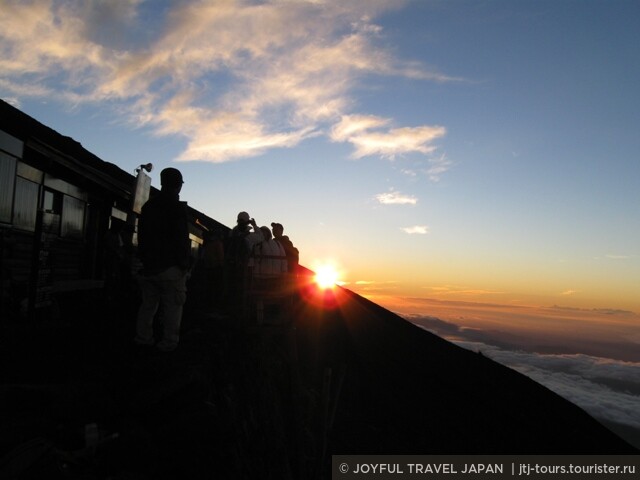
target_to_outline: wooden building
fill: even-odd
[[[135,249],[137,214],[132,210],[137,176],[99,158],[87,150],[78,142],[53,130],[0,99],[0,218],[1,302],[0,313],[3,318],[26,316],[46,316],[58,292],[88,291],[102,288],[105,275],[105,240],[111,225],[119,221],[128,226],[123,236]],[[194,256],[203,242],[204,230],[228,228],[189,206],[191,240]],[[151,187],[150,196],[158,193]]]

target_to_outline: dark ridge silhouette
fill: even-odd
[[[422,329],[381,307],[347,290],[340,290],[337,295],[346,297],[340,313],[345,335],[350,339],[349,353],[357,358],[345,387],[344,406],[335,428],[346,436],[335,435],[339,451],[367,453],[372,451],[402,454],[408,452],[487,454],[503,452],[522,454],[585,454],[630,452],[634,450],[578,407],[525,376],[477,353],[466,350]],[[389,435],[375,435],[375,427],[387,429]]]

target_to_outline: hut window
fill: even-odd
[[[11,223],[12,208],[14,193],[14,186],[16,166],[16,159],[4,153],[0,152],[0,222],[5,223]]]
[[[82,201],[65,194],[62,211],[62,220],[61,237],[82,238],[84,234],[85,212],[86,203]]]
[[[21,177],[16,177],[14,205],[13,225],[17,228],[35,232],[37,209],[38,209],[39,185]]]

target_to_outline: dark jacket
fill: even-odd
[[[138,252],[146,274],[154,274],[159,273],[171,267],[176,266],[186,269],[190,267],[190,243],[188,229],[186,202],[180,202],[177,196],[176,197],[161,191],[159,195],[146,202],[142,209],[138,227]]]
[[[276,242],[281,244],[285,252],[287,258],[288,268],[288,272],[294,272],[297,270],[297,266],[299,262],[299,252],[297,248],[293,244],[287,235],[275,238]]]

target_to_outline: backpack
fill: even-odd
[[[287,257],[288,264],[290,273],[294,271],[299,263],[299,253],[298,249],[294,246],[292,242],[288,236],[283,236],[279,238],[275,238],[276,241],[281,244],[284,250]]]

